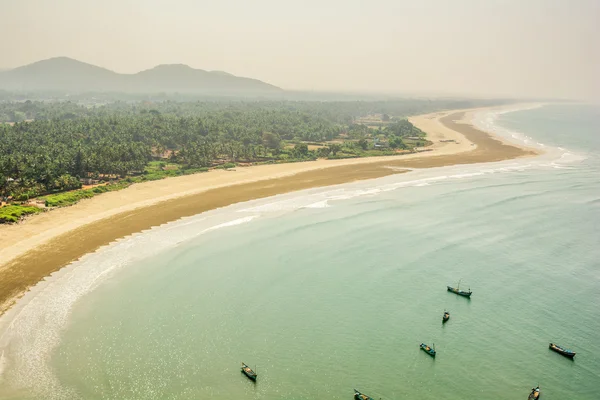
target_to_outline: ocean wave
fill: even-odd
[[[521,172],[537,168],[556,168],[558,162],[570,163],[576,158],[570,159],[564,156],[546,162],[525,160],[515,162],[514,160],[488,164],[475,164],[468,166],[443,167],[434,169],[414,171],[405,174],[371,180],[365,183],[344,184],[343,188],[329,189],[321,189],[320,191],[298,192],[291,196],[276,196],[265,203],[241,208],[236,211],[240,213],[279,214],[304,209],[315,209],[333,207],[336,201],[341,201],[364,197],[374,196],[384,193],[410,187],[424,187],[450,180],[471,179],[493,174]]]
[[[17,388],[31,388],[40,393],[54,393],[49,398],[75,398],[73,393],[61,387],[48,363],[53,350],[59,343],[60,333],[68,321],[70,311],[77,300],[98,286],[120,268],[160,253],[202,234],[216,230],[248,223],[261,216],[274,213],[294,211],[300,209],[321,209],[331,207],[333,202],[363,197],[371,197],[383,193],[411,187],[424,187],[450,180],[478,178],[483,175],[525,168],[520,164],[513,165],[501,164],[494,168],[466,167],[411,172],[413,178],[408,174],[384,178],[367,182],[354,183],[340,187],[305,191],[233,206],[233,211],[252,214],[236,218],[230,207],[185,218],[121,239],[86,256],[55,274],[48,280],[39,284],[10,312],[6,314],[4,320],[9,319],[11,324],[0,333],[1,363],[4,367],[4,376]],[[31,351],[35,351],[36,357],[31,357]]]
[[[328,200],[322,200],[324,201],[315,202],[305,207],[308,208],[327,208],[331,206],[328,204]]]
[[[234,226],[242,224],[249,222],[257,217],[256,215],[252,215],[254,216],[249,216],[237,219],[223,223],[204,229],[201,233],[205,233],[219,229],[223,229],[222,228]]]
[[[255,215],[232,219],[230,214],[217,213],[210,217],[202,216],[189,217],[124,238],[87,255],[38,284],[20,301],[18,305],[3,316],[0,334],[0,362],[2,366],[0,378],[13,389],[30,391],[35,395],[47,399],[78,399],[76,394],[60,385],[49,364],[50,357],[60,340],[60,334],[66,325],[72,308],[76,301],[94,289],[119,268],[156,255],[176,246],[181,242],[215,230],[247,223],[259,216]]]
[[[549,191],[541,192],[522,194],[506,197],[490,203],[487,203],[484,205],[477,208],[484,209],[498,207],[498,206],[531,198],[540,197],[553,192]]]
[[[383,193],[411,187],[421,188],[445,182],[466,179],[476,179],[493,174],[520,172],[535,168],[548,168],[567,169],[567,165],[581,160],[584,156],[562,149],[555,159],[516,161],[437,168],[426,170],[414,170],[409,173],[330,188],[304,191],[246,203],[178,220],[120,240],[84,257],[37,286],[14,308],[3,317],[2,321],[10,321],[6,327],[0,325],[0,377],[4,376],[15,388],[30,388],[50,399],[77,398],[67,389],[61,388],[48,363],[52,351],[59,343],[60,333],[68,321],[71,309],[76,301],[99,285],[120,268],[135,262],[158,254],[202,234],[216,230],[248,223],[259,217],[303,209],[322,209],[334,206],[336,201],[375,196]],[[498,114],[511,111],[484,114],[480,119],[485,129],[493,131],[500,129],[495,124]],[[516,140],[532,140],[525,135],[510,132]],[[250,214],[234,219],[231,211]]]
[[[511,130],[497,124],[499,117],[504,114],[513,112],[529,110],[539,108],[544,104],[533,104],[518,107],[490,109],[477,113],[473,119],[473,125],[478,128],[495,134],[510,141],[527,146],[543,150],[545,154],[537,159],[536,163],[538,167],[549,167],[555,169],[572,169],[572,166],[565,166],[565,164],[574,164],[579,163],[587,159],[587,155],[573,152],[563,147],[553,147],[538,141],[524,133]]]
[[[324,208],[331,207],[331,201],[339,201],[352,199],[362,197],[374,196],[384,192],[392,191],[405,187],[421,187],[426,186],[433,182],[447,179],[447,175],[435,177],[397,182],[385,184],[381,184],[371,187],[353,187],[331,190],[327,190],[316,193],[312,193],[304,194],[300,192],[291,198],[284,198],[255,206],[242,208],[237,212],[244,213],[276,213],[287,212],[307,208]],[[371,185],[378,180],[370,181]]]
[[[483,175],[487,172],[483,172],[479,171],[481,172],[465,173],[461,174],[451,175],[450,178],[458,179],[470,177],[479,176]]]

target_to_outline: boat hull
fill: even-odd
[[[435,357],[436,353],[436,351],[430,347],[424,344],[421,344],[420,346],[421,350],[422,350],[428,354],[433,357]]]
[[[576,353],[569,350],[563,348],[553,343],[550,343],[549,346],[550,349],[564,356],[565,357],[573,359],[576,354]]]
[[[469,291],[469,292],[462,291],[458,289],[448,286],[447,285],[447,290],[451,292],[461,296],[470,298],[472,292]]]
[[[256,375],[250,374],[244,371],[242,371],[243,374],[247,376],[250,380],[255,381],[256,381],[257,377]]]
[[[529,394],[528,399],[528,400],[532,400],[539,399],[541,396],[541,392],[538,386],[537,388],[533,389],[531,393]]]
[[[241,372],[247,377],[254,382],[256,382],[257,376],[257,374],[249,368],[246,364],[242,363]]]
[[[374,399],[364,394],[363,394],[355,389],[354,390],[355,394],[354,395],[354,399],[357,400],[374,400]]]

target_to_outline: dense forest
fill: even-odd
[[[333,158],[394,154],[403,149],[407,151],[426,144],[423,133],[404,118],[408,115],[471,105],[464,102],[402,101],[384,102],[304,102],[282,101],[172,102],[115,102],[102,105],[86,106],[70,102],[0,102],[0,134],[0,196],[5,200],[24,201],[35,197],[81,188],[83,182],[91,180],[105,181],[158,179],[167,176],[203,171],[209,168],[230,167],[239,164],[285,162]],[[374,126],[360,122],[360,118],[371,115],[379,122]],[[47,205],[64,204],[46,200]]]

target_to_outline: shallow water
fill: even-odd
[[[308,191],[242,205],[191,218],[123,241],[102,253],[92,255],[37,297],[16,321],[14,331],[25,332],[8,346],[4,386],[30,385],[48,398],[159,399],[209,398],[214,399],[350,399],[354,387],[376,398],[444,399],[525,398],[531,387],[540,384],[544,399],[600,399],[600,324],[597,311],[600,300],[600,184],[600,150],[599,109],[577,106],[550,106],[498,116],[502,135],[558,148],[543,158],[423,171],[332,188]],[[551,340],[578,352],[574,362],[547,349]],[[459,281],[474,292],[471,301],[445,291]],[[238,370],[241,361],[257,367],[258,383],[252,384]],[[438,354],[434,360],[418,349],[421,342],[435,344]],[[494,122],[490,115],[481,115],[480,126]],[[451,320],[442,326],[443,310],[451,311]]]

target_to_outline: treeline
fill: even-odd
[[[453,109],[502,104],[502,100],[471,100],[449,99],[436,100],[422,99],[399,99],[387,101],[333,101],[247,100],[189,101],[182,102],[163,99],[159,101],[150,96],[147,100],[139,99],[132,101],[110,101],[106,94],[91,97],[82,95],[72,95],[67,98],[79,99],[75,101],[64,100],[68,97],[59,97],[63,100],[34,101],[25,99],[18,101],[8,100],[22,96],[10,96],[3,100],[0,90],[0,122],[19,122],[35,119],[69,119],[88,116],[102,116],[118,114],[139,114],[145,110],[178,116],[204,116],[219,111],[239,112],[244,113],[259,110],[286,111],[304,113],[321,117],[333,122],[347,124],[362,116],[379,113],[397,117],[403,117],[448,109]]]
[[[370,155],[384,143],[386,149],[404,148],[424,144],[420,142],[410,143],[405,138],[425,135],[401,116],[466,105],[462,103],[419,101],[385,102],[292,102],[288,101],[168,102],[117,102],[96,106],[84,106],[69,102],[0,102],[0,115],[5,121],[17,115],[20,122],[0,125],[0,196],[23,200],[44,194],[80,188],[82,178],[111,179],[148,173],[148,165],[153,159],[175,164],[178,169],[187,170],[212,167],[226,163],[261,162],[274,162]],[[353,123],[358,117],[375,113],[386,113],[394,118],[387,127],[376,130]],[[310,151],[306,143],[325,144]]]
[[[25,100],[21,102],[0,102],[0,122],[21,122],[36,119],[71,119],[86,116],[90,114],[92,110],[86,107],[70,102],[46,102]]]
[[[294,139],[317,141],[330,140],[338,135],[343,128],[324,119],[304,114],[286,111],[255,110],[246,113],[221,111],[208,114],[202,117],[180,116],[155,112],[142,112],[135,114],[94,115],[75,119],[61,119],[37,120],[0,126],[0,194],[4,196],[11,194],[20,198],[32,197],[43,193],[73,188],[78,178],[116,175],[122,177],[132,173],[141,173],[152,158],[168,157],[171,161],[183,164],[186,168],[209,167],[217,160],[246,161],[251,162],[277,154],[281,147],[281,139]]]

